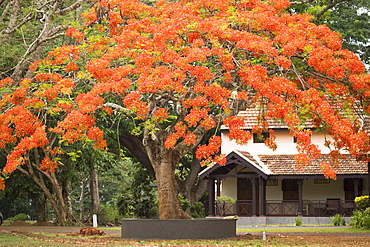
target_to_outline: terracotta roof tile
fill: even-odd
[[[322,174],[320,167],[320,162],[313,160],[310,165],[304,166],[299,165],[296,161],[294,155],[258,155],[260,159],[267,167],[271,171],[273,175],[309,175]],[[367,163],[365,162],[358,162],[353,156],[347,155],[343,155],[344,158],[339,160],[339,164],[332,168],[335,170],[337,175],[344,174],[367,174],[368,170]],[[330,162],[330,155],[322,155],[319,161],[323,161]]]
[[[244,111],[240,111],[238,115],[244,117],[245,124],[244,127],[246,129],[252,129],[252,127],[261,123],[262,122],[258,119],[261,114],[260,110],[256,108],[248,108]],[[268,123],[270,129],[284,128],[288,128],[286,124],[281,120],[277,119],[267,119],[267,123]],[[312,128],[315,126],[309,120],[305,125],[304,127],[308,128]],[[222,126],[222,129],[228,129],[224,126]]]

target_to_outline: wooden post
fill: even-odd
[[[266,180],[264,178],[260,177],[259,178],[259,216],[266,216],[265,206],[266,202],[265,197],[266,184]]]
[[[208,194],[209,206],[209,211],[208,215],[213,216],[215,215],[215,178],[210,177],[208,184],[208,188],[209,196]]]
[[[303,214],[303,197],[302,193],[303,181],[302,179],[298,179],[297,183],[298,185],[298,216],[302,216]]]
[[[257,216],[257,212],[256,212],[257,207],[257,203],[256,186],[256,178],[252,178],[251,180],[252,188],[252,216]]]

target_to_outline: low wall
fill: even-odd
[[[201,218],[203,219],[183,220],[170,220],[148,219],[123,219],[122,222],[121,237],[129,239],[217,239],[235,237],[236,235],[236,219],[223,219]]]
[[[237,221],[237,225],[294,225],[295,223],[295,219],[298,217],[276,217],[268,216],[266,217],[239,217]],[[321,225],[332,224],[331,217],[302,217],[302,224],[305,225]],[[347,223],[348,222],[349,222],[350,217],[344,217]]]

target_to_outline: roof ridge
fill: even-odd
[[[258,154],[253,154],[247,151],[235,150],[234,152],[238,153],[242,157],[248,159],[248,160],[251,164],[257,162],[257,165],[262,168],[262,172],[263,172],[267,175],[268,175],[272,174],[271,170],[268,168],[266,164],[262,161],[261,160],[258,156]],[[250,155],[254,160],[249,159],[244,153],[246,153]],[[259,168],[256,166],[255,166],[255,167]]]

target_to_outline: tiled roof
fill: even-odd
[[[199,174],[201,178],[207,177],[211,174],[226,174],[235,168],[235,159],[243,160],[246,162],[238,162],[239,165],[251,168],[261,175],[274,176],[278,175],[285,176],[324,175],[320,167],[319,161],[312,161],[310,165],[305,166],[301,166],[296,162],[295,155],[254,155],[245,151],[234,151],[227,155],[228,160],[225,166],[216,165],[212,167],[208,167]],[[367,162],[357,161],[352,155],[343,155],[343,159],[339,159],[339,164],[333,168],[336,172],[337,175],[366,175],[368,172]],[[330,155],[322,155],[320,161],[330,162]]]
[[[365,116],[363,122],[363,128],[369,135],[370,133],[370,116]]]
[[[245,124],[244,127],[246,129],[252,129],[252,127],[261,123],[261,119],[257,119],[261,116],[261,113],[259,109],[255,108],[247,108],[247,109],[238,113],[238,116],[240,116],[244,117]],[[270,129],[284,129],[288,128],[286,124],[281,120],[277,119],[272,119],[270,118],[266,120],[268,124]],[[304,127],[309,128],[313,128],[314,126],[311,122],[307,122]],[[228,129],[224,126],[222,126],[222,129]]]
[[[312,160],[310,165],[302,166],[297,163],[294,155],[258,155],[261,161],[266,165],[273,175],[309,175],[322,174],[322,170],[320,168],[320,161],[330,162],[330,155],[322,155],[319,161],[315,160]],[[346,174],[367,174],[368,170],[367,163],[365,162],[358,162],[353,156],[349,155],[343,155],[343,159],[339,160],[337,165],[331,167],[334,169],[337,175]]]

